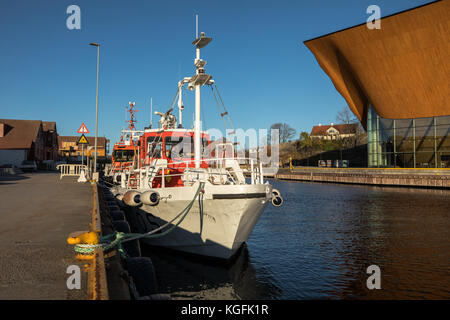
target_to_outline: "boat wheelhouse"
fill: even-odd
[[[137,130],[134,124],[137,122],[134,115],[137,111],[134,107],[135,103],[130,101],[126,111],[130,113],[130,118],[128,121],[128,127],[126,130],[122,130],[121,136],[119,141],[115,143],[113,149],[111,157],[112,162],[106,176],[112,177],[113,181],[117,181],[117,177],[121,176],[122,171],[123,172],[132,170],[139,161],[139,136],[141,132]]]

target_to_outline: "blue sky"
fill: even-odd
[[[367,21],[366,8],[372,4],[380,5],[382,17],[432,1],[426,0],[376,0],[252,1],[248,0],[232,1],[111,1],[92,0],[86,1],[43,1],[1,0],[0,5],[0,118],[29,119],[56,121],[59,135],[76,135],[76,131],[84,121],[93,135],[95,127],[95,106],[97,50],[88,43],[100,42],[99,135],[106,135],[114,143],[126,125],[125,108],[130,100],[136,102],[138,130],[148,125],[150,118],[150,96],[155,110],[166,111],[173,96],[179,79],[193,74],[195,14],[199,14],[199,29],[214,39],[203,51],[202,58],[208,61],[205,70],[215,78],[234,125],[239,128],[269,128],[274,122],[286,122],[297,130],[297,135],[302,131],[310,131],[314,124],[335,122],[335,116],[346,104],[315,60],[311,52],[304,46],[303,41]],[[202,94],[204,125],[208,128],[225,129],[209,88],[203,88]],[[68,30],[66,26],[67,8],[72,3],[81,8],[81,30]],[[184,124],[190,127],[193,113],[193,94],[185,95]]]

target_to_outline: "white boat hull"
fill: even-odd
[[[215,185],[207,184],[204,188],[205,192],[202,201],[202,210],[200,210],[199,199],[196,200],[190,211],[182,222],[168,234],[160,238],[144,239],[146,243],[155,246],[160,246],[181,251],[215,258],[228,259],[234,255],[244,242],[246,242],[266,205],[271,199],[272,187],[267,184],[241,185]],[[136,210],[137,214],[146,215],[149,220],[159,225],[163,225],[177,216],[192,200],[198,187],[198,183],[188,187],[153,189],[160,193],[161,199],[158,205],[152,206],[144,204]]]

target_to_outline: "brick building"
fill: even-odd
[[[0,119],[0,165],[5,164],[12,164],[18,166],[25,160],[34,160],[39,164],[46,160],[57,160],[57,152],[58,148],[57,141],[57,130],[55,122],[47,122],[38,120]]]
[[[82,153],[82,146],[77,144],[78,139],[79,141],[80,136],[58,136],[58,154],[60,159],[71,159],[81,157]],[[110,140],[103,137],[97,137],[97,158],[100,160],[105,160],[109,152],[109,144]],[[86,136],[89,144],[84,146],[84,156],[92,157],[94,156],[95,142],[95,137],[90,137]]]

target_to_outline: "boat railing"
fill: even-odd
[[[206,179],[211,180],[211,177],[225,176],[225,183],[233,182],[234,184],[239,183],[245,183],[245,176],[250,176],[250,184],[264,183],[264,176],[262,162],[258,163],[257,159],[251,158],[234,158],[220,158],[202,159],[201,163],[208,163],[210,169],[219,169],[219,171],[211,171],[204,168],[198,168],[200,169],[188,166],[196,161],[194,159],[170,162],[171,163],[162,163],[158,165],[157,161],[150,165],[134,170],[134,173],[147,174],[152,176],[152,180],[156,178],[161,178],[162,184],[164,188],[166,178],[184,176],[186,169],[189,173],[206,175]],[[167,173],[165,169],[183,169],[183,173]],[[242,162],[247,162],[248,166],[243,167]],[[129,170],[128,175],[130,176],[131,172]]]
[[[115,173],[122,176],[121,183],[122,186],[130,189],[147,187],[155,179],[160,179],[162,188],[166,186],[166,180],[170,180],[171,177],[181,177],[185,183],[193,182],[197,181],[199,176],[204,180],[208,180],[214,184],[246,184],[246,177],[250,178],[250,184],[264,184],[264,168],[261,161],[255,158],[235,157],[215,157],[213,158],[202,158],[201,163],[202,167],[197,169],[193,165],[196,159],[178,160],[168,162],[164,159],[154,159],[151,163],[138,168],[132,166]],[[207,168],[203,167],[206,163]]]

